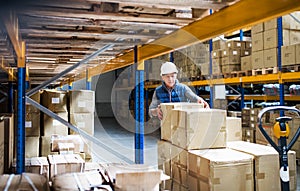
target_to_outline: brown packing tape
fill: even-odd
[[[214,184],[221,184],[220,178],[214,178],[211,180],[212,184],[216,185]]]

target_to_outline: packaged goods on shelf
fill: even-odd
[[[74,152],[83,152],[84,150],[84,143],[80,135],[70,135],[64,136],[56,135],[52,135],[51,138],[51,151],[54,152],[59,152],[59,143],[72,143],[74,147],[74,149],[73,147]]]
[[[27,112],[27,106],[26,109],[25,124],[26,136],[40,136],[40,112]]]
[[[252,56],[250,56],[252,55],[248,56],[241,57],[241,71],[253,70],[252,69],[252,60],[251,62]]]
[[[277,65],[277,53],[278,55],[277,50],[278,52],[277,48],[272,48],[270,49],[264,50],[263,56],[264,56],[263,62],[264,66],[264,68],[269,68],[276,67]]]
[[[290,86],[289,89],[291,95],[300,95],[300,85],[296,85],[294,84]]]
[[[247,190],[252,191],[254,187],[253,172],[253,156],[248,154],[229,149],[211,149],[207,150],[190,150],[188,157],[188,183],[190,191],[209,190],[219,191],[224,190],[238,191],[242,190],[247,191]],[[234,180],[234,185],[232,181],[232,180]]]
[[[264,52],[263,50],[259,50],[261,51],[252,52],[252,59],[251,57],[252,69],[264,68],[262,67],[264,67],[263,63],[264,55],[263,56]]]
[[[42,127],[42,131],[41,135],[44,136],[50,136],[54,134],[63,135],[68,135],[68,127],[64,125],[57,120],[45,114],[43,116]],[[68,121],[68,113],[66,112],[59,112],[61,113],[56,113],[59,117],[63,118],[66,121]]]
[[[264,49],[264,45],[263,32],[258,32],[260,33],[256,33],[252,35],[252,52],[255,52],[260,51]]]
[[[44,106],[53,112],[57,113],[62,112],[67,112],[67,93],[63,91],[49,90],[43,90],[41,94],[41,102],[43,106]]]
[[[283,66],[293,65],[296,64],[296,45],[289,45],[287,46],[282,46],[281,49],[282,67]]]
[[[29,173],[33,173],[42,175],[48,179],[49,179],[49,165],[48,161],[46,157],[33,157],[31,158],[25,158],[25,172]],[[16,173],[16,160],[14,160],[12,167],[12,172],[15,173]]]
[[[242,140],[244,141],[253,143],[256,142],[256,138],[255,137],[256,133],[256,129],[255,129],[248,127],[243,127],[242,129],[243,133]]]
[[[73,90],[68,92],[69,100],[69,111],[71,114],[74,113],[93,113],[95,109],[95,95],[94,91],[86,90]]]
[[[91,135],[94,135],[94,113],[74,113],[70,114],[70,123],[74,125],[80,129]],[[73,134],[78,134],[72,130],[70,130],[70,133]]]
[[[23,173],[18,175],[10,174],[5,174],[0,176],[0,190],[5,190],[5,188],[8,188],[7,191],[23,190],[30,191],[50,191],[48,180],[42,175],[30,173]]]
[[[279,159],[279,155],[277,151],[273,147],[267,146],[251,143],[240,141],[234,141],[232,142],[228,142],[227,145],[228,148],[232,149],[252,155],[254,158],[254,176],[256,180],[254,185],[257,191],[272,190],[281,190],[279,170],[280,168]],[[297,185],[296,182],[296,156],[294,151],[289,151],[288,157],[290,181],[290,190],[296,190]]]

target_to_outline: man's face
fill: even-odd
[[[166,74],[162,75],[162,78],[165,83],[168,89],[169,88],[173,88],[173,87],[175,84],[176,78],[177,80],[177,74],[175,73],[171,73],[173,74]]]

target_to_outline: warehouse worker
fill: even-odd
[[[187,85],[179,83],[177,79],[177,75],[178,71],[174,63],[170,62],[166,62],[162,64],[161,68],[161,72],[160,74],[162,78],[162,85],[158,86],[155,90],[152,99],[152,101],[149,107],[149,114],[151,117],[156,116],[161,120],[162,120],[162,112],[160,108],[160,103],[181,102],[193,102],[205,104],[204,105],[205,108],[209,108],[209,106],[207,102],[203,99],[195,94]]]

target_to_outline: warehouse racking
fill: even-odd
[[[254,2],[250,0],[245,0],[218,12],[202,20],[200,20],[158,40],[156,44],[150,44],[140,47],[135,46],[134,50],[118,57],[122,62],[115,60],[111,61],[117,63],[112,67],[108,67],[100,71],[101,66],[91,69],[86,70],[83,75],[86,79],[86,85],[87,89],[91,89],[91,77],[101,73],[110,71],[133,64],[138,65],[139,60],[146,60],[167,53],[171,52],[175,49],[193,44],[197,40],[201,41],[209,39],[217,35],[233,30],[238,30],[246,26],[255,24],[290,12],[298,9],[300,5],[298,1],[283,2],[279,1],[265,1],[252,3]],[[24,135],[25,97],[30,95],[36,90],[31,90],[25,94],[26,84],[26,67],[25,52],[26,48],[24,42],[18,42],[17,32],[9,21],[5,24],[13,43],[15,52],[18,58],[18,109],[17,113],[18,119],[17,144],[18,148],[17,159],[17,172],[21,174],[24,170]],[[299,81],[300,72],[290,73],[284,73],[280,72],[276,74],[272,74],[253,76],[248,76],[220,79],[211,79],[186,83],[192,86],[210,86],[222,84],[235,85],[240,85],[252,83],[280,82],[281,86],[279,99],[282,106],[284,103],[284,99],[289,100],[299,99],[299,96],[291,97],[288,96],[284,97],[283,92],[283,82]],[[143,155],[142,157],[143,147],[142,143],[143,137],[143,132],[144,113],[135,112],[139,115],[136,126],[137,130],[136,137],[136,163],[143,163]],[[134,85],[138,85],[136,97],[136,106],[144,106],[143,97],[144,90],[143,83],[143,69],[137,71],[136,75],[138,77]],[[264,97],[256,98],[259,96],[246,96],[242,93],[242,100],[253,99],[261,99]],[[280,58],[277,66],[281,69]],[[213,91],[209,100],[213,101]],[[267,97],[263,99],[274,99],[274,97]],[[258,10],[254,15],[252,9]],[[174,41],[175,38],[184,40],[178,41]],[[153,88],[156,86],[148,86],[146,88]],[[268,6],[270,2],[275,6]],[[224,22],[224,15],[228,16]],[[51,82],[44,83],[44,87]],[[144,110],[140,108],[135,109],[139,111]],[[278,46],[280,52],[280,39]],[[278,29],[280,36],[280,25]],[[170,46],[160,46],[161,44],[166,45]],[[170,42],[175,43],[171,46]],[[213,24],[214,27],[208,27]],[[52,80],[58,79],[58,76]],[[234,97],[228,97],[230,100]],[[38,87],[37,90],[42,87]]]

